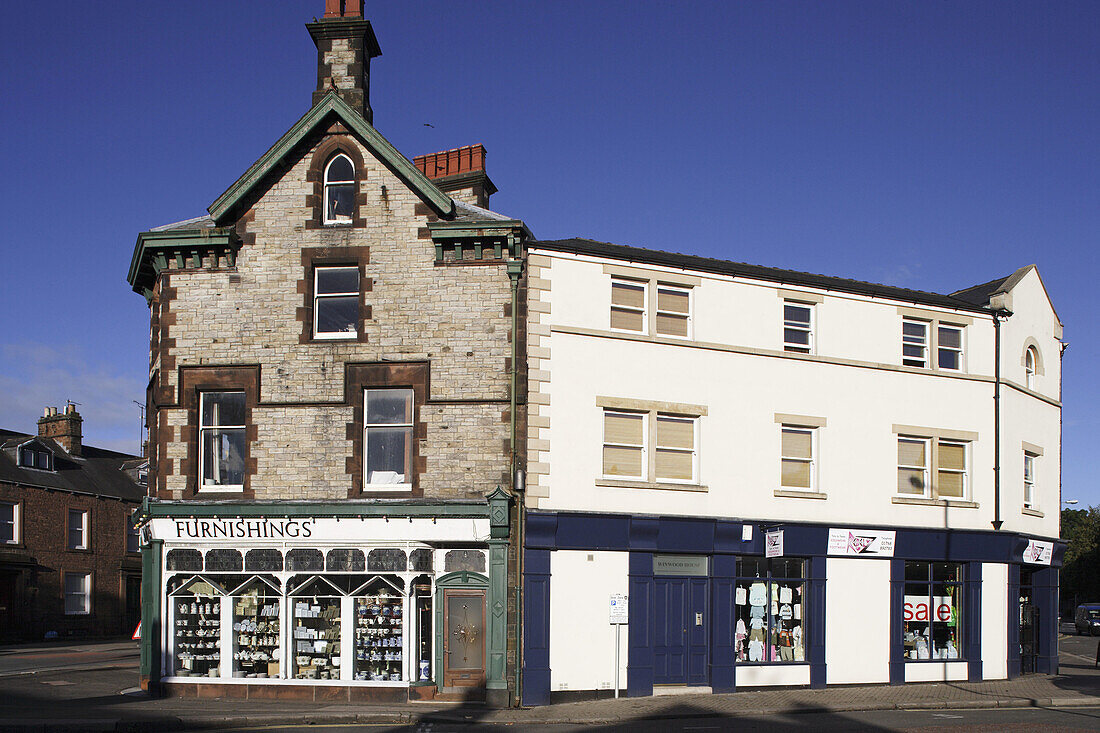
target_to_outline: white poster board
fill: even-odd
[[[610,594],[609,620],[610,624],[628,624],[628,596],[625,594]]]

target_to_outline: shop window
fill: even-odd
[[[903,612],[904,655],[907,660],[952,660],[961,658],[962,594],[962,566],[952,563],[906,562]]]
[[[75,573],[65,572],[64,577],[64,611],[66,615],[85,615],[90,613],[90,607],[91,575],[86,573]]]
[[[784,350],[799,353],[812,353],[813,347],[813,316],[814,308],[812,304],[788,300],[783,302],[784,320],[783,330],[784,342]]]
[[[207,551],[205,559],[205,571],[232,572],[241,572],[243,569],[243,558],[240,551],[232,549],[215,549]]]
[[[433,552],[429,549],[422,548],[413,550],[410,554],[409,559],[409,570],[419,572],[431,572],[433,569]]]
[[[203,559],[200,551],[193,549],[172,549],[167,552],[165,561],[167,571],[198,572],[202,571],[203,567]]]
[[[199,439],[201,490],[243,490],[245,470],[246,440],[246,396],[244,391],[227,392],[205,392],[200,395],[200,416]]]
[[[294,679],[340,679],[342,659],[341,654],[341,615],[342,591],[322,577],[312,577],[292,592],[292,632],[291,667]]]
[[[280,550],[267,548],[269,549],[257,549],[249,550],[245,556],[245,563],[244,570],[251,572],[277,572],[283,570],[283,556]]]
[[[804,560],[744,558],[737,561],[735,599],[735,652],[738,663],[781,663],[805,661],[805,599]]]
[[[425,576],[420,576],[413,581],[413,601],[415,605],[415,627],[417,635],[417,679],[422,682],[433,680],[432,671],[434,657],[433,652],[432,613],[433,605],[430,579]],[[418,550],[413,553],[422,551]]]
[[[354,211],[355,181],[355,169],[349,157],[341,153],[334,156],[325,168],[324,179],[324,224],[351,224]]]
[[[483,552],[476,550],[451,550],[446,553],[444,558],[445,572],[466,571],[484,573],[486,568],[486,560]]]
[[[224,588],[201,577],[193,577],[170,592],[169,601],[174,623],[172,627],[172,668],[176,676],[220,677],[221,657],[221,601],[225,593]]]
[[[358,332],[360,284],[360,275],[358,266],[335,266],[331,267],[316,267],[314,271],[314,301],[313,305],[314,325],[314,337],[318,339],[330,339],[355,338]]]
[[[20,524],[20,511],[21,507],[19,503],[11,502],[0,502],[0,544],[18,544],[21,542]]]
[[[363,572],[366,568],[365,556],[362,550],[354,549],[333,549],[328,551],[326,561],[326,567],[329,572]]]
[[[355,656],[353,674],[354,680],[391,681],[402,681],[405,652],[405,642],[403,632],[404,592],[399,583],[376,577],[354,592],[355,640]]]
[[[367,558],[367,569],[371,572],[404,572],[407,568],[407,560],[405,552],[400,549],[376,549],[370,551]]]
[[[413,390],[402,388],[386,388],[382,389],[365,389],[364,394],[365,405],[364,442],[365,447],[364,490],[410,490],[413,448]]]
[[[280,661],[281,638],[280,631],[280,604],[281,593],[274,581],[255,576],[233,592],[233,677],[281,678]]]
[[[286,558],[286,571],[309,572],[320,572],[324,570],[324,556],[320,550],[299,548],[288,551]]]
[[[613,279],[611,283],[611,300],[610,325],[612,329],[619,330],[642,332],[646,330],[646,294],[648,287],[647,283],[631,280]]]
[[[68,536],[67,547],[71,550],[84,550],[88,549],[87,538],[88,532],[89,514],[87,511],[75,509],[68,509]]]

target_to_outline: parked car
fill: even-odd
[[[1078,634],[1085,634],[1100,635],[1100,604],[1082,604],[1077,607],[1075,618],[1075,626]]]

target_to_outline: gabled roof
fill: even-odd
[[[981,305],[988,305],[992,297],[1001,293],[1008,293],[1031,272],[1034,271],[1045,296],[1057,321],[1061,325],[1061,320],[1055,308],[1036,265],[1031,264],[1020,268],[1008,276],[952,293],[951,296]]]
[[[585,239],[572,239],[528,242],[528,250],[547,249],[645,263],[762,280],[783,284],[797,285],[890,299],[906,302],[973,312],[989,312],[983,305],[954,296],[890,286],[851,279],[795,271],[670,252],[613,244]]]
[[[52,439],[0,429],[0,484],[10,483],[136,502],[140,502],[145,494],[145,488],[134,481],[125,470],[126,463],[139,457],[85,445],[81,447],[81,456],[70,455]],[[50,449],[53,454],[54,470],[50,471],[18,466],[17,447],[31,441],[38,443]]]
[[[309,134],[336,119],[343,123],[353,135],[441,217],[450,218],[454,213],[454,201],[438,188],[359,114],[348,105],[334,92],[330,91],[300,119],[224,193],[207,208],[215,225],[224,224],[237,205],[265,179]]]

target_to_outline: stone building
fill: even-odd
[[[200,216],[140,233],[127,280],[150,303],[149,428],[150,486],[145,506],[143,682],[173,693],[251,697],[277,695],[320,700],[405,700],[437,697],[486,697],[492,705],[510,702],[508,608],[516,596],[509,582],[510,484],[523,454],[514,450],[516,431],[524,429],[511,386],[523,377],[516,358],[524,224],[484,208],[495,188],[484,172],[484,148],[473,146],[408,161],[373,127],[369,96],[370,61],[382,53],[358,2],[328,0],[324,17],[306,25],[318,49],[318,83],[310,110]]]
[[[139,619],[141,571],[138,538],[131,519],[145,492],[143,459],[82,444],[82,418],[71,403],[63,411],[47,407],[35,435],[0,429],[0,640],[15,641],[131,635]]]

